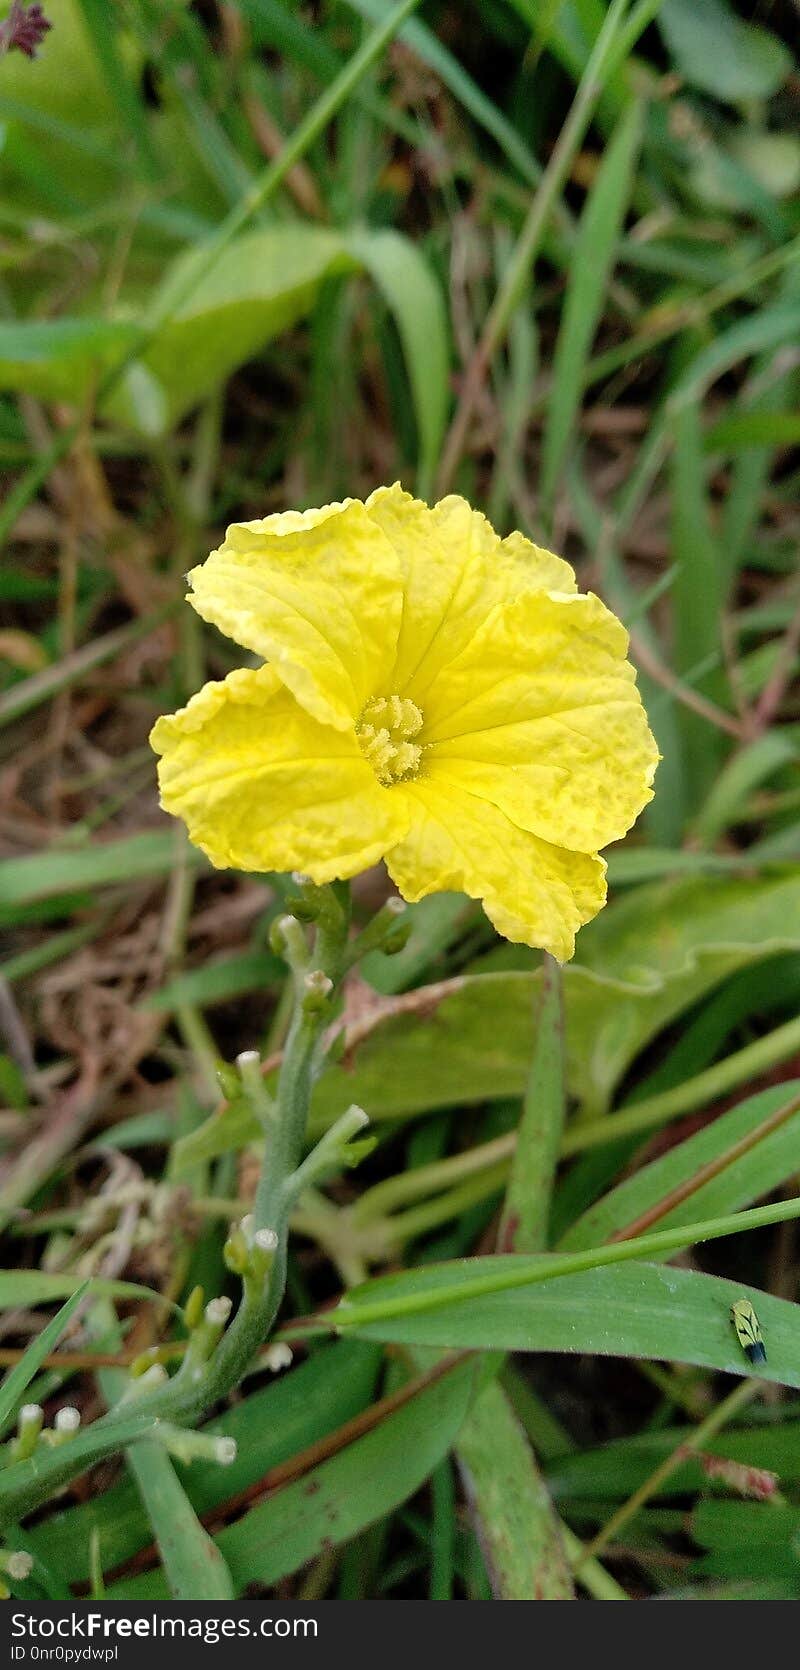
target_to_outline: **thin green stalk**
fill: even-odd
[[[744,1380],[697,1427],[688,1439],[683,1440],[616,1511],[592,1540],[585,1547],[575,1570],[582,1580],[582,1563],[599,1555],[655,1493],[681,1465],[688,1455],[696,1453],[761,1392],[759,1380]]]
[[[560,1526],[561,1534],[572,1570],[580,1583],[594,1599],[620,1601],[630,1599],[626,1592],[595,1558],[589,1556],[584,1546],[569,1526],[562,1521]]]
[[[608,1144],[623,1136],[638,1134],[660,1127],[671,1119],[692,1111],[727,1093],[744,1081],[752,1079],[793,1055],[800,1047],[800,1018],[795,1017],[761,1038],[673,1088],[601,1118],[576,1125],[565,1133],[561,1146],[562,1156],[571,1155],[589,1148]]]
[[[498,1259],[498,1268],[458,1283],[457,1287],[442,1287],[368,1301],[352,1296],[341,1301],[326,1319],[338,1330],[384,1321],[394,1316],[413,1315],[484,1295],[523,1287],[609,1265],[679,1251],[703,1242],[800,1217],[799,1197],[793,1199],[655,1233],[570,1254],[542,1255],[534,1260],[519,1256],[508,1262]]]

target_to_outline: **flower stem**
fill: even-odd
[[[300,1162],[313,1083],[323,1062],[322,1039],[330,1017],[329,1006],[318,997],[321,975],[332,989],[342,973],[349,921],[349,904],[340,891],[318,890],[319,911],[312,962],[315,974],[304,980],[295,974],[293,1013],[280,1074],[274,1119],[265,1140],[265,1153],[253,1211],[254,1231],[272,1229],[278,1243],[262,1280],[244,1279],[241,1301],[234,1317],[206,1362],[198,1365],[188,1352],[177,1374],[163,1385],[137,1394],[135,1380],[127,1399],[55,1451],[38,1448],[28,1460],[8,1466],[0,1475],[0,1528],[27,1515],[80,1473],[112,1453],[153,1436],[157,1423],[192,1426],[237,1386],[273,1327],[285,1288],[289,1215],[293,1203],[292,1178]],[[309,980],[318,982],[309,995]]]

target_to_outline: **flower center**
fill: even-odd
[[[377,697],[367,703],[356,726],[356,735],[363,754],[384,786],[388,786],[416,775],[422,752],[422,746],[411,740],[420,732],[423,722],[422,714],[413,701],[396,695],[386,697]]]

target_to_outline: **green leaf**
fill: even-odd
[[[209,270],[203,244],[178,256],[148,304],[155,316],[169,315],[142,359],[129,366],[107,405],[112,417],[146,435],[161,435],[271,341],[312,310],[323,282],[334,274],[366,270],[380,287],[395,319],[405,355],[417,420],[422,484],[427,491],[440,448],[448,404],[449,349],[446,311],[440,285],[418,247],[395,231],[345,233],[298,223],[249,232],[232,241]],[[0,387],[28,392],[42,399],[76,402],[103,371],[122,360],[136,337],[133,324],[88,318],[47,322],[0,323]],[[186,287],[195,266],[200,275],[187,296]]]
[[[155,1535],[171,1595],[178,1600],[231,1600],[235,1593],[231,1576],[222,1554],[200,1523],[170,1460],[158,1443],[146,1442],[131,1447],[127,1454],[127,1464],[135,1479]]]
[[[709,344],[698,352],[673,386],[667,401],[668,410],[673,414],[683,407],[691,407],[700,400],[709,386],[731,368],[753,355],[767,352],[796,341],[800,326],[800,308],[796,301],[783,301],[742,318],[719,332]]]
[[[502,1264],[530,1262],[521,1255],[499,1255],[492,1259],[463,1260],[460,1266],[441,1265],[393,1279],[392,1300],[414,1304],[446,1293],[449,1302],[367,1320],[367,1294],[371,1292],[373,1309],[381,1303],[378,1280],[354,1291],[336,1313],[358,1337],[409,1345],[463,1350],[591,1353],[687,1363],[735,1375],[755,1373],[737,1343],[729,1318],[730,1305],[743,1294],[741,1284],[693,1271],[632,1261],[615,1266],[597,1267],[524,1286],[518,1284],[479,1295],[474,1290],[476,1265],[484,1276],[498,1282],[503,1278]],[[766,1342],[767,1362],[756,1367],[760,1378],[800,1388],[800,1313],[796,1305],[750,1289]],[[357,1320],[360,1306],[365,1310],[365,1321]]]
[[[692,1430],[688,1427],[673,1427],[659,1433],[646,1432],[582,1451],[558,1456],[548,1469],[548,1485],[559,1503],[597,1497],[613,1502],[631,1496],[665,1459],[681,1446]],[[714,1453],[726,1458],[777,1472],[785,1485],[800,1480],[800,1421],[788,1418],[780,1425],[764,1424],[716,1434],[713,1443]],[[700,1489],[706,1481],[699,1459],[688,1456],[662,1486],[657,1494],[682,1496]]]
[[[593,1116],[606,1112],[616,1088],[639,1054],[673,1019],[729,975],[783,951],[800,950],[800,877],[794,871],[767,878],[676,877],[623,894],[580,934],[578,960],[564,970],[567,1087]],[[358,1048],[351,1064],[328,1067],[316,1086],[312,1102],[311,1131],[322,1131],[356,1101],[375,1122],[409,1118],[429,1110],[521,1096],[527,1081],[530,1053],[530,1005],[539,980],[538,971],[460,976],[417,1015],[405,1013],[386,1019]],[[239,1103],[210,1118],[176,1146],[182,1164],[194,1164],[250,1142],[258,1133],[252,1115]],[[507,947],[497,959],[530,963],[530,953]]]
[[[203,244],[182,254],[172,263],[149,305],[156,316],[170,315],[140,362],[163,394],[165,429],[225,380],[237,366],[254,357],[268,342],[311,311],[322,282],[334,273],[355,270],[357,263],[339,232],[297,224],[253,231],[236,238],[218,257],[209,271]],[[129,396],[123,391],[113,397],[111,413],[138,426]],[[195,267],[201,275],[187,294],[186,290]],[[181,298],[172,313],[172,297]]]
[[[80,1279],[74,1274],[57,1274],[33,1270],[0,1270],[0,1308],[14,1309],[20,1306],[30,1306],[73,1297]],[[146,1299],[163,1304],[163,1297],[153,1290],[137,1283],[97,1276],[80,1285],[80,1294],[86,1291],[99,1296]]]
[[[342,1341],[319,1351],[285,1375],[234,1403],[229,1410],[203,1427],[205,1433],[235,1438],[238,1456],[229,1467],[199,1461],[177,1472],[195,1513],[203,1515],[254,1484],[271,1469],[341,1426],[363,1409],[373,1393],[380,1356],[378,1349],[357,1341]],[[47,1559],[54,1573],[71,1584],[89,1581],[91,1539],[96,1532],[103,1568],[109,1571],[132,1557],[152,1539],[149,1523],[133,1483],[121,1478],[103,1492],[75,1506],[55,1511],[44,1525],[30,1531],[31,1551]]]
[[[8,1373],[0,1386],[0,1430],[4,1429],[19,1405],[26,1389],[38,1371],[44,1359],[53,1349],[79,1304],[89,1288],[89,1283],[85,1281],[71,1296],[29,1345],[21,1359]]]
[[[505,1251],[533,1252],[547,1247],[552,1189],[563,1129],[565,1105],[564,1062],[564,1029],[561,971],[551,956],[545,956],[536,1010],[530,1071],[518,1131],[518,1138],[504,1205],[498,1244]]]
[[[754,409],[738,410],[716,421],[705,433],[703,443],[705,452],[730,454],[762,448],[793,447],[800,444],[800,412],[783,410],[773,411]]]
[[[674,437],[672,480],[672,550],[677,566],[672,590],[674,629],[674,659],[677,672],[691,677],[695,669],[709,662],[716,667],[722,663],[721,616],[725,577],[719,548],[711,528],[705,478],[699,407],[682,404],[673,419]],[[703,717],[681,706],[678,717],[684,740],[684,752],[692,804],[714,775],[726,746],[724,736]],[[719,672],[702,681],[701,690],[724,706],[726,691]]]
[[[45,321],[0,321],[0,388],[28,393],[40,399],[74,402],[107,369],[122,358],[134,339],[134,327],[121,321],[109,322],[94,318]]]
[[[712,783],[706,799],[695,819],[692,835],[709,845],[744,816],[745,802],[753,791],[782,767],[791,764],[796,771],[800,748],[788,731],[775,730],[767,732],[737,751]]]
[[[731,103],[768,97],[778,89],[791,71],[793,62],[791,54],[776,36],[764,29],[740,20],[722,0],[664,0],[658,14],[658,23],[678,71],[685,80],[720,99]]]
[[[56,849],[0,862],[0,906],[17,906],[86,888],[96,888],[168,874],[176,861],[175,830],[170,828],[102,842],[91,842],[82,847]],[[191,864],[203,864],[203,858],[196,849],[188,848],[187,861]]]
[[[152,1012],[167,1013],[183,1005],[192,1005],[203,1008],[226,1002],[252,991],[266,988],[285,977],[285,964],[272,953],[255,951],[222,958],[181,974],[147,997],[142,1004],[143,1009]]]
[[[419,494],[428,497],[441,446],[449,404],[449,352],[448,323],[441,286],[417,246],[394,231],[365,232],[348,235],[347,248],[361,262],[383,294],[397,324],[404,352],[419,432]]]
[[[623,114],[603,158],[585,206],[570,261],[567,287],[552,368],[552,392],[548,403],[539,494],[546,510],[551,506],[583,394],[587,360],[606,298],[606,291],[632,186],[635,165],[642,134],[642,108],[634,102]]]
[[[493,1383],[482,1392],[463,1427],[458,1444],[458,1456],[468,1497],[479,1515],[482,1547],[496,1600],[574,1599],[571,1577],[546,1488],[537,1469],[529,1443],[503,1391]]]
[[[728,1150],[800,1094],[800,1080],[794,1079],[769,1088],[746,1099],[618,1185],[571,1226],[559,1245],[566,1251],[598,1245],[629,1224],[685,1182],[695,1177],[702,1167],[725,1156]],[[659,1226],[676,1225],[733,1211],[765,1197],[796,1174],[800,1133],[800,1109],[788,1121],[763,1138],[755,1147],[738,1157],[659,1219]]]
[[[78,0],[88,37],[101,68],[110,101],[135,144],[145,174],[154,182],[159,179],[159,163],[155,153],[147,121],[147,111],[136,80],[129,72],[125,54],[121,49],[120,19],[114,9],[106,6],[103,0]]]
[[[231,1571],[238,1592],[248,1583],[273,1585],[326,1550],[348,1540],[390,1512],[415,1492],[453,1445],[470,1405],[480,1373],[477,1363],[468,1360],[456,1363],[362,1436],[294,1482],[278,1490],[217,1536],[217,1543]],[[111,1597],[149,1596],[164,1592],[162,1583],[152,1578],[135,1578],[112,1586]]]

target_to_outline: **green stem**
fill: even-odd
[[[238,1385],[273,1326],[284,1294],[292,1177],[300,1158],[319,1048],[330,1015],[322,1005],[309,1010],[302,978],[295,983],[295,1006],[279,1081],[274,1125],[269,1131],[254,1212],[255,1228],[272,1228],[278,1240],[275,1255],[263,1284],[245,1278],[241,1302],[233,1320],[199,1375],[189,1353],[175,1377],[159,1388],[142,1393],[137,1401],[116,1407],[56,1451],[38,1451],[30,1460],[7,1467],[0,1478],[0,1528],[29,1514],[77,1475],[108,1455],[153,1435],[155,1421],[191,1427]],[[342,966],[349,921],[349,910],[331,892],[316,935],[314,965],[334,981]]]

